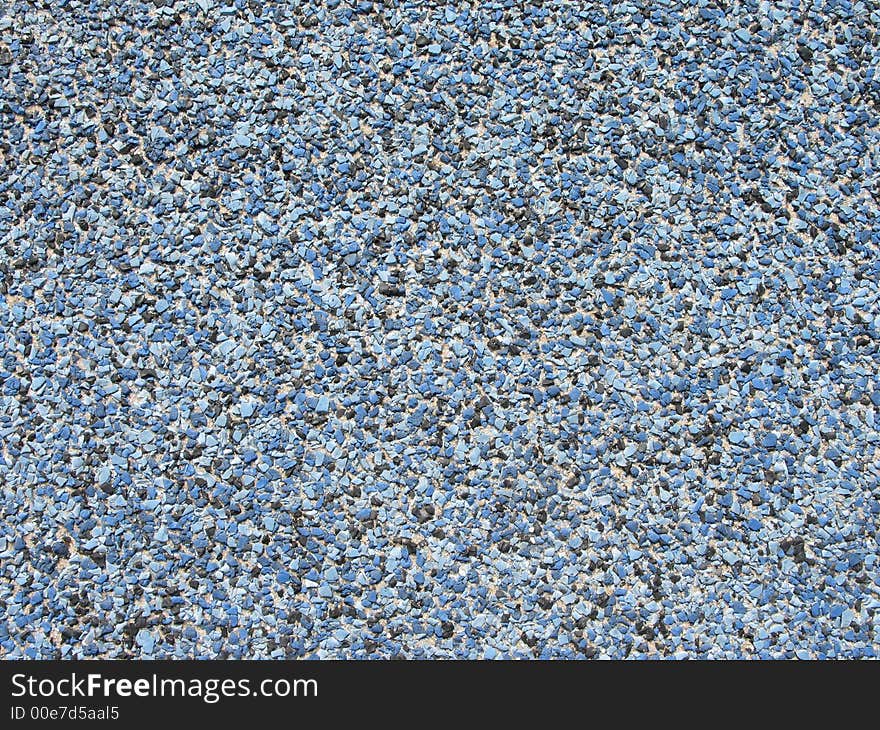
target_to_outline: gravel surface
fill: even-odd
[[[789,658],[874,657],[880,652],[878,544],[880,400],[880,6],[873,2],[656,2],[322,3],[191,0],[10,0],[0,13],[0,656],[7,658],[391,658]]]

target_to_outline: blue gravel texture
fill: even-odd
[[[244,0],[10,0],[0,13],[0,656],[7,658],[639,658],[868,658],[880,653],[880,572],[878,568],[880,364],[880,5],[875,2],[558,1],[541,3],[251,2]]]

